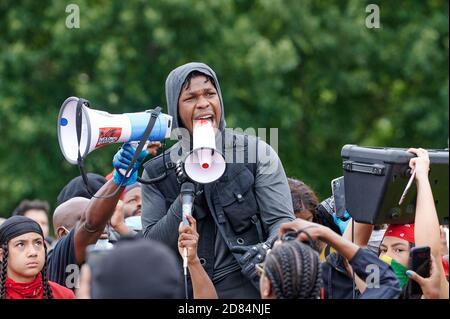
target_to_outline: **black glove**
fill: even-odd
[[[264,261],[267,254],[270,249],[269,245],[265,243],[261,243],[251,246],[235,246],[231,248],[232,253],[242,254],[238,261],[241,266],[242,270],[241,272],[259,289],[259,278],[256,272],[255,265]]]

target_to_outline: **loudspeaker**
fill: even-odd
[[[193,131],[193,149],[189,155],[186,158],[184,162],[184,170],[190,179],[196,182],[204,184],[213,182],[221,177],[225,170],[226,166],[224,158],[220,152],[216,150],[215,137],[215,133],[210,120],[199,120],[194,122]]]
[[[399,206],[399,201],[410,178],[409,160],[416,156],[406,150],[408,149],[394,148],[361,147],[356,145],[346,145],[342,148],[341,155],[343,161],[345,192],[345,201],[347,210],[356,222],[372,224],[401,224],[414,223],[417,192],[414,180],[402,203]],[[449,212],[449,200],[448,196],[449,178],[449,149],[444,150],[428,150],[430,161],[430,169],[429,178],[440,223],[448,224]]]
[[[108,144],[117,143],[123,143],[133,141],[138,141],[142,138],[150,118],[151,112],[144,112],[117,114],[112,114],[102,111],[89,108],[85,102],[82,106],[82,120],[80,146],[80,152],[83,158],[93,151]],[[66,160],[72,164],[77,164],[78,152],[78,144],[76,126],[76,111],[79,98],[75,97],[69,97],[63,103],[60,109],[57,126],[59,144],[62,152]],[[172,123],[172,117],[166,114],[160,113],[150,134],[149,141],[161,141],[166,138],[170,138]]]

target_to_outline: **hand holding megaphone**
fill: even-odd
[[[135,151],[134,147],[129,143],[125,143],[119,151],[115,155],[113,159],[113,166],[115,169],[113,176],[113,180],[117,185],[126,186],[136,183],[138,175],[138,170],[143,161],[148,154],[148,153],[145,149],[141,152],[133,166],[133,167],[126,176],[124,176],[133,158]]]

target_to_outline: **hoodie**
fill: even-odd
[[[166,80],[165,88],[169,114],[173,117],[172,129],[183,127],[178,114],[178,101],[181,91],[183,83],[188,75],[190,73],[194,71],[200,72],[213,78],[216,89],[220,99],[221,111],[221,117],[219,125],[219,130],[222,131],[226,128],[226,123],[224,119],[224,109],[222,96],[219,82],[215,73],[209,66],[203,63],[192,62],[180,66],[170,72]]]
[[[250,247],[269,238],[276,237],[280,224],[294,219],[292,203],[285,173],[277,154],[270,146],[256,137],[235,132],[227,128],[224,118],[224,105],[218,79],[214,71],[205,64],[192,62],[178,67],[169,74],[166,81],[166,93],[168,112],[173,118],[172,129],[183,128],[178,111],[178,100],[186,77],[194,70],[211,77],[218,93],[222,115],[218,123],[220,135],[216,133],[216,147],[225,156],[227,167],[224,174],[217,182],[202,185],[203,191],[199,191],[194,202],[194,216],[197,220],[197,229],[200,236],[198,247],[198,256],[204,261],[203,266],[215,285],[219,297],[248,298],[256,298],[260,295],[250,281],[242,278],[239,273],[241,266],[238,262],[243,255],[231,253],[231,248],[238,246]],[[178,228],[181,221],[181,203],[179,199],[180,185],[176,178],[175,165],[177,161],[172,155],[182,160],[190,150],[188,139],[181,138],[163,155],[153,158],[144,164],[143,179],[154,178],[165,173],[165,178],[153,184],[142,186],[142,224],[144,237],[163,242],[177,252]],[[246,153],[249,159],[244,161]],[[250,152],[251,147],[258,147]]]

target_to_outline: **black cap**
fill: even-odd
[[[58,206],[72,198],[77,197],[83,197],[89,199],[92,197],[87,190],[85,185],[81,176],[77,176],[70,181],[61,191],[57,197],[57,206]],[[87,176],[89,189],[92,194],[95,194],[106,182],[106,178],[100,175],[93,173],[88,173]]]

